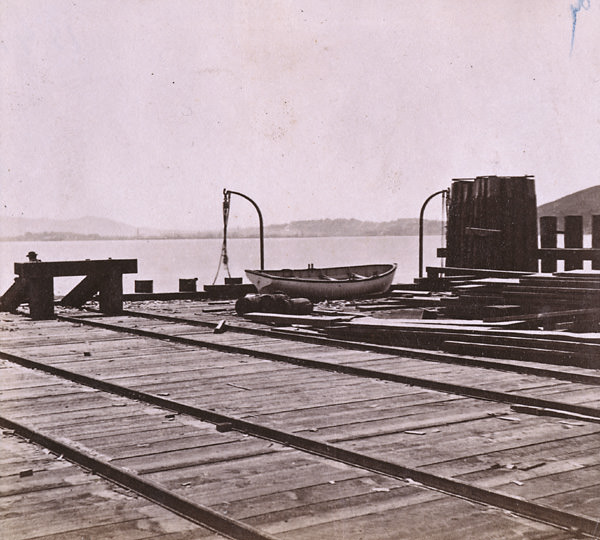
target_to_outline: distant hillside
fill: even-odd
[[[6,217],[0,216],[0,239],[11,240],[91,240],[119,238],[221,238],[222,230],[202,231],[175,231],[140,229],[133,226],[103,218],[89,217],[71,220],[37,219]],[[404,218],[393,221],[377,223],[350,219],[332,219],[297,221],[285,224],[270,225],[265,227],[265,237],[313,237],[336,236],[402,236],[418,234],[418,218]],[[228,236],[232,238],[239,237],[257,237],[258,227],[229,229]],[[426,235],[440,234],[442,225],[440,221],[424,220],[424,231]]]
[[[104,218],[90,217],[68,220],[46,219],[32,219],[17,217],[0,217],[0,239],[9,240],[88,240],[122,238],[220,238],[223,231],[217,228],[210,231],[175,231],[141,228]],[[290,223],[269,225],[265,227],[265,237],[314,237],[337,236],[409,236],[418,234],[418,218],[402,218],[393,221],[381,222],[362,221],[357,219],[330,219],[295,221]],[[591,231],[591,214],[600,214],[600,184],[572,194],[538,207],[538,216],[548,216],[583,215],[586,234]],[[254,227],[229,229],[229,237],[257,237],[259,228]],[[441,233],[442,223],[435,220],[424,220],[424,231],[426,235],[437,235]]]
[[[9,239],[41,239],[45,240],[78,239],[121,238],[131,238],[139,235],[146,236],[165,233],[162,231],[147,229],[139,229],[130,225],[104,218],[92,217],[84,217],[76,219],[65,220],[41,218],[34,219],[29,218],[0,216],[0,238]]]
[[[588,235],[591,231],[591,215],[596,214],[600,214],[600,184],[566,196],[538,207],[538,216],[556,216],[560,219],[567,215],[584,215],[584,230]],[[559,221],[559,228],[563,225]]]
[[[418,235],[419,229],[419,222],[417,218],[402,218],[397,220],[385,222],[373,222],[354,219],[329,219],[296,221],[285,224],[272,225],[265,227],[265,236],[274,237],[314,237],[337,236],[341,237],[348,236],[407,236]],[[424,234],[429,235],[441,234],[442,226],[441,221],[429,220],[424,220]],[[234,229],[230,231],[231,237],[251,237],[257,234],[256,226],[255,228]]]

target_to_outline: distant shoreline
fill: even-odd
[[[42,242],[57,242],[100,241],[146,241],[150,240],[154,241],[161,240],[222,240],[222,236],[210,235],[200,235],[146,236],[135,237],[125,236],[105,236],[91,235],[31,234],[17,237],[0,237],[0,242],[25,242],[29,241]],[[416,237],[419,235],[413,233],[409,234],[335,234],[327,235],[323,234],[319,235],[265,235],[264,239],[282,238],[289,239],[312,238],[358,238],[362,237],[366,238],[371,237]],[[230,234],[227,239],[258,239],[259,235],[240,235]],[[439,233],[424,232],[424,236],[439,236]]]

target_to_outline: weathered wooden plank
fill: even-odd
[[[14,263],[14,270],[17,275],[27,278],[34,278],[42,276],[51,276],[55,277],[62,276],[86,275],[92,273],[104,274],[115,270],[121,273],[137,273],[137,259],[105,259],[103,260],[59,261]]]
[[[310,513],[310,507],[295,512],[289,511],[254,519],[250,521],[257,526],[268,524],[267,519],[279,518],[277,522],[269,525],[268,531],[295,540],[312,540],[316,538],[377,538],[381,540],[425,538],[435,540],[451,540],[465,538],[518,538],[530,535],[541,538],[569,538],[567,533],[540,523],[536,523],[482,507],[468,502],[441,496],[429,501],[406,495],[407,488],[386,494],[374,493],[358,498],[339,501],[326,507],[326,512]],[[462,526],[458,526],[458,515]]]
[[[0,448],[3,454],[18,456],[22,470],[30,470],[31,474],[23,476],[16,475],[0,477],[0,516],[4,538],[44,538],[79,539],[92,532],[102,535],[111,531],[114,536],[93,536],[99,538],[117,537],[124,540],[139,540],[145,538],[162,538],[172,532],[199,532],[198,539],[207,531],[190,522],[117,487],[51,454],[46,454],[39,448],[13,436],[1,435]],[[205,538],[218,538],[210,533]],[[30,468],[34,462],[36,467]]]

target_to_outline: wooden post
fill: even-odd
[[[134,293],[153,293],[153,280],[134,280]]]
[[[592,215],[592,248],[600,249],[600,215]],[[600,255],[593,255],[592,260],[592,269],[600,270]]]
[[[29,305],[30,317],[35,320],[44,320],[54,318],[54,302],[53,277],[43,276],[27,278],[27,282]]]
[[[106,314],[120,314],[124,308],[122,307],[123,299],[122,272],[117,270],[104,274],[101,278],[101,285],[99,291],[99,307],[100,311]]]
[[[544,216],[540,218],[540,248],[557,248],[557,216]],[[541,272],[548,273],[557,272],[557,261],[555,257],[551,255],[543,255],[541,258]]]
[[[565,216],[564,229],[564,248],[583,248],[583,216]],[[565,255],[565,271],[583,268],[583,259],[581,255]]]

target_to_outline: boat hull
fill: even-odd
[[[381,264],[379,265],[367,265],[344,267],[318,268],[311,268],[295,270],[245,270],[247,277],[256,287],[259,293],[268,293],[281,292],[292,297],[303,297],[312,300],[351,299],[385,292],[390,288],[397,264]]]

